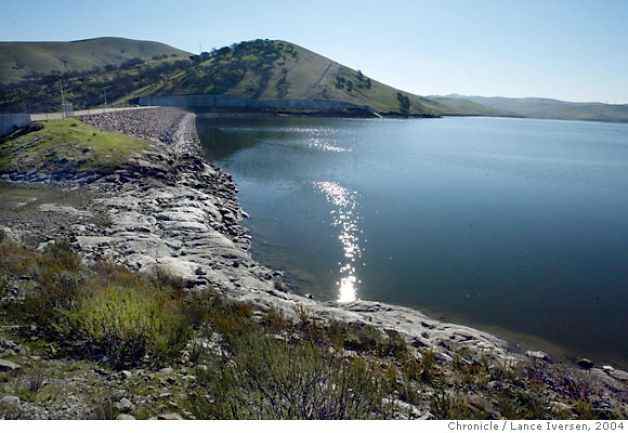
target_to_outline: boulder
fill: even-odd
[[[581,368],[587,370],[589,370],[594,367],[594,363],[590,360],[587,358],[581,358],[577,360],[576,364]]]
[[[20,365],[10,361],[2,359],[0,359],[0,372],[4,372],[13,371],[20,369],[21,367]]]
[[[119,411],[123,413],[127,413],[131,412],[134,408],[134,406],[130,400],[126,398],[122,398],[120,401],[114,404],[115,408]]]
[[[0,242],[7,240],[12,242],[19,243],[20,241],[20,237],[18,233],[14,230],[8,227],[0,225]]]
[[[19,408],[20,408],[21,404],[21,401],[19,397],[11,395],[7,395],[1,398],[0,399],[0,406]]]
[[[197,263],[192,262],[173,257],[160,257],[155,264],[149,267],[149,272],[151,271],[156,274],[159,273],[174,277],[185,279],[196,279],[196,270],[198,267]]]
[[[621,370],[617,369],[613,369],[609,371],[606,371],[607,374],[617,380],[628,383],[628,372]]]
[[[549,354],[546,353],[542,351],[526,351],[526,356],[535,360],[538,360],[551,363],[552,359]]]

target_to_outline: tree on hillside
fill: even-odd
[[[408,116],[410,108],[410,101],[408,97],[399,92],[397,92],[397,98],[399,102],[400,109],[400,113],[405,116]]]

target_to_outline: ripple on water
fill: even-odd
[[[356,272],[356,265],[362,254],[360,243],[359,215],[357,209],[357,192],[348,190],[337,182],[322,181],[314,183],[315,188],[324,194],[327,200],[332,206],[330,213],[333,225],[340,228],[339,238],[343,251],[343,256],[339,264],[339,278],[337,282],[338,292],[337,302],[351,302],[358,299],[358,290],[361,282],[358,278]]]

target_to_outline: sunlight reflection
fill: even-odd
[[[338,298],[338,302],[350,302],[358,299],[357,293],[359,285],[362,282],[357,278],[355,264],[360,257],[362,252],[359,243],[360,239],[359,218],[357,211],[357,200],[356,193],[348,190],[335,182],[316,182],[315,187],[324,194],[329,202],[335,206],[330,212],[332,216],[334,225],[340,228],[339,239],[343,249],[343,259],[339,264],[340,279],[337,284],[339,289]]]

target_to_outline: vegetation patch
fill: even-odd
[[[192,328],[188,319],[184,316],[181,289],[174,279],[165,280],[133,273],[105,262],[89,268],[82,265],[80,259],[65,242],[53,243],[41,253],[26,249],[9,242],[3,242],[0,246],[0,278],[6,280],[17,274],[26,274],[32,283],[24,289],[24,298],[19,302],[9,304],[5,307],[10,318],[38,336],[54,342],[63,353],[102,360],[116,368],[132,367],[144,363],[158,366],[168,362],[178,355],[187,342]]]
[[[414,418],[424,416],[439,418],[487,419],[625,418],[627,412],[621,396],[610,398],[608,392],[584,373],[544,363],[520,361],[506,363],[498,358],[453,345],[448,350],[453,359],[443,355],[439,348],[415,348],[394,330],[382,330],[361,322],[349,323],[313,318],[304,307],[297,310],[297,319],[289,319],[273,307],[262,312],[245,303],[232,302],[212,292],[185,293],[182,282],[165,274],[142,275],[104,261],[86,267],[66,242],[57,242],[40,251],[30,250],[5,239],[0,242],[0,281],[5,292],[14,293],[16,286],[20,296],[0,301],[0,318],[11,330],[38,357],[10,357],[25,367],[0,376],[0,390],[33,404],[50,407],[58,403],[60,385],[75,377],[76,392],[99,407],[94,416],[107,419],[129,411],[138,418],[149,418],[174,410],[190,419],[323,419]],[[19,418],[21,414],[0,408],[0,416]]]
[[[148,148],[148,143],[122,134],[103,131],[86,124],[77,119],[70,118],[61,120],[52,120],[41,122],[42,128],[25,134],[10,136],[0,144],[0,171],[16,170],[20,171],[39,170],[50,173],[61,171],[102,170],[107,171],[125,162],[131,155],[139,153]]]

